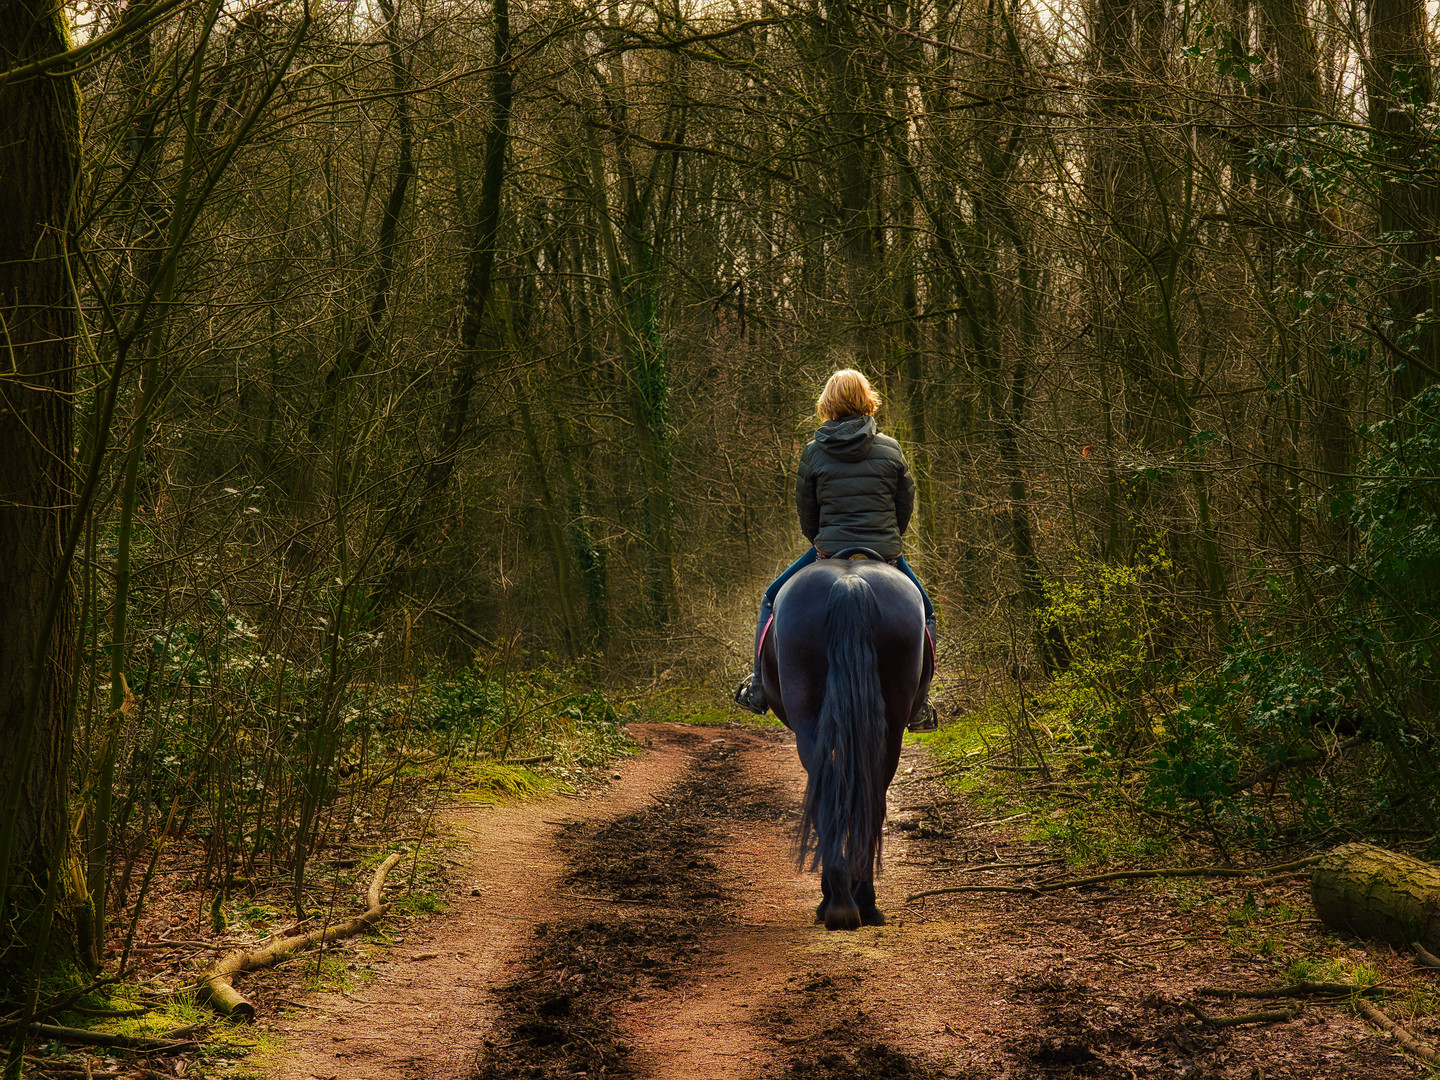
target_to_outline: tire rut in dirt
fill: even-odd
[[[746,782],[735,747],[720,744],[697,754],[684,780],[660,793],[646,809],[611,820],[565,827],[558,842],[570,865],[562,886],[573,894],[613,904],[613,916],[539,924],[528,959],[529,973],[498,992],[503,1013],[493,1038],[486,1041],[472,1074],[475,1080],[510,1080],[575,1076],[624,1078],[636,1075],[629,1046],[614,1017],[614,1003],[646,990],[672,990],[708,949],[702,933],[733,920],[712,854],[719,848],[714,829],[724,822],[774,822],[794,818],[795,805],[780,788]]]

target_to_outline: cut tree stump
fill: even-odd
[[[1313,870],[1311,886],[1312,899],[1319,918],[1331,927],[1406,948],[1417,942],[1430,951],[1440,950],[1440,867],[1399,853],[1361,843],[1349,843],[1336,848],[1321,858]]]

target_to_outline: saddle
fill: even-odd
[[[858,560],[870,560],[890,563],[894,560],[884,558],[873,550],[862,546],[851,546],[829,554],[821,552],[816,549],[818,559],[824,560],[835,559]]]

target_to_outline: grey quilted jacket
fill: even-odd
[[[915,485],[898,442],[878,432],[873,417],[855,416],[824,422],[802,452],[796,484],[796,502],[803,534],[822,552],[833,553],[845,547],[864,546],[889,559],[902,553],[902,538],[914,510]]]

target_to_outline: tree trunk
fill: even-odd
[[[0,997],[12,1001],[21,994],[30,964],[46,946],[52,913],[72,900],[63,870],[67,856],[67,788],[72,720],[73,597],[66,570],[75,545],[71,532],[72,399],[76,362],[77,318],[66,271],[73,199],[80,173],[80,101],[74,78],[54,71],[0,89],[0,186],[6,206],[0,217],[0,323],[6,336],[0,373],[0,607],[0,947]],[[70,44],[61,7],[52,0],[21,0],[0,5],[0,68],[10,68],[65,51]],[[74,943],[53,942],[50,955],[74,959]]]
[[[480,343],[493,290],[494,270],[499,234],[510,123],[515,97],[515,59],[512,54],[508,0],[494,0],[492,111],[486,138],[481,186],[473,218],[467,230],[460,341],[446,404],[438,456],[426,469],[423,489],[398,536],[384,579],[387,595],[394,590],[441,505],[454,472],[456,460],[471,419],[472,400],[477,380]],[[463,189],[457,168],[457,188]]]
[[[402,58],[395,0],[380,0],[380,8],[385,20],[385,38],[387,43],[398,131],[398,157],[394,179],[383,211],[379,230],[377,260],[372,276],[368,308],[353,339],[347,343],[326,375],[319,403],[310,418],[310,438],[318,440],[333,421],[344,383],[363,370],[376,343],[389,308],[399,246],[399,227],[409,187],[416,174],[410,95],[411,76]]]
[[[1440,190],[1433,173],[1416,167],[1430,151],[1431,139],[1421,115],[1434,99],[1433,73],[1427,45],[1427,18],[1424,0],[1369,0],[1369,57],[1364,69],[1372,140],[1384,164],[1379,177],[1379,231],[1406,234],[1398,248],[1399,280],[1392,293],[1393,316],[1410,360],[1397,366],[1391,379],[1394,393],[1406,400],[1440,376],[1440,333],[1422,318],[1427,310],[1439,307],[1440,277],[1432,262],[1437,248],[1436,232],[1440,219]]]
[[[1402,854],[1361,843],[1349,843],[1336,848],[1315,866],[1311,886],[1312,898],[1319,918],[1331,927],[1403,947],[1418,942],[1431,951],[1440,949],[1440,867]]]

